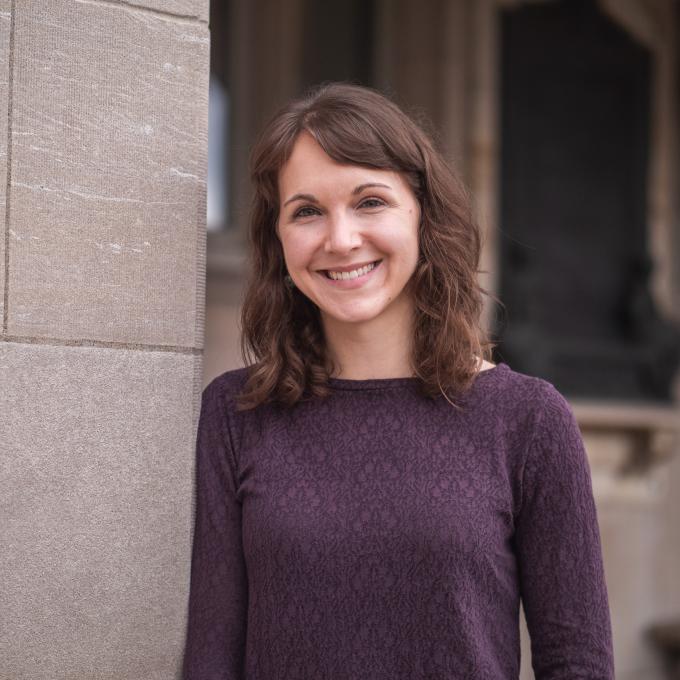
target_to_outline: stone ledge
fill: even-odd
[[[629,503],[655,504],[664,499],[668,491],[668,479],[667,468],[680,449],[680,407],[674,405],[622,402],[602,402],[582,400],[575,400],[570,402],[582,432],[592,469],[593,489],[598,501],[618,501]]]

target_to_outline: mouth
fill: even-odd
[[[373,278],[379,275],[375,272],[382,272],[382,259],[367,264],[357,269],[350,272],[334,273],[335,278],[331,275],[329,270],[320,270],[318,274],[326,285],[337,291],[351,291],[365,286],[369,286]]]
[[[320,270],[321,272],[327,279],[338,282],[347,281],[352,281],[365,278],[377,268],[383,259],[379,259],[349,272],[335,272],[331,275],[331,270]]]

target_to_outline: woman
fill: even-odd
[[[362,87],[331,83],[286,106],[269,122],[251,155],[255,193],[250,226],[253,266],[242,314],[244,368],[223,373],[204,390],[197,440],[197,500],[184,680],[251,680],[517,678],[520,664],[519,609],[521,597],[532,642],[532,661],[536,678],[613,678],[610,618],[590,472],[578,426],[568,403],[551,383],[487,361],[492,345],[479,326],[483,292],[476,280],[481,245],[465,193],[422,129],[382,95]]]

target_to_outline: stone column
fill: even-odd
[[[207,0],[0,0],[0,306],[2,317],[0,349],[0,678],[19,680],[165,680],[178,677],[184,639],[189,579],[195,439],[201,386],[204,306],[209,38]]]

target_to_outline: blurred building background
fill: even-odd
[[[590,459],[601,530],[614,633],[618,680],[654,680],[673,676],[672,645],[680,646],[680,285],[680,8],[674,0],[284,0],[224,0],[210,3],[211,40],[206,317],[203,385],[225,370],[242,365],[238,346],[240,305],[245,274],[249,149],[264,120],[289,98],[324,80],[344,80],[380,88],[430,126],[442,150],[470,187],[485,240],[480,279],[506,306],[485,309],[485,322],[500,343],[496,356],[516,370],[549,379],[571,402],[579,420]],[[523,678],[531,678],[529,641],[523,622]]]

